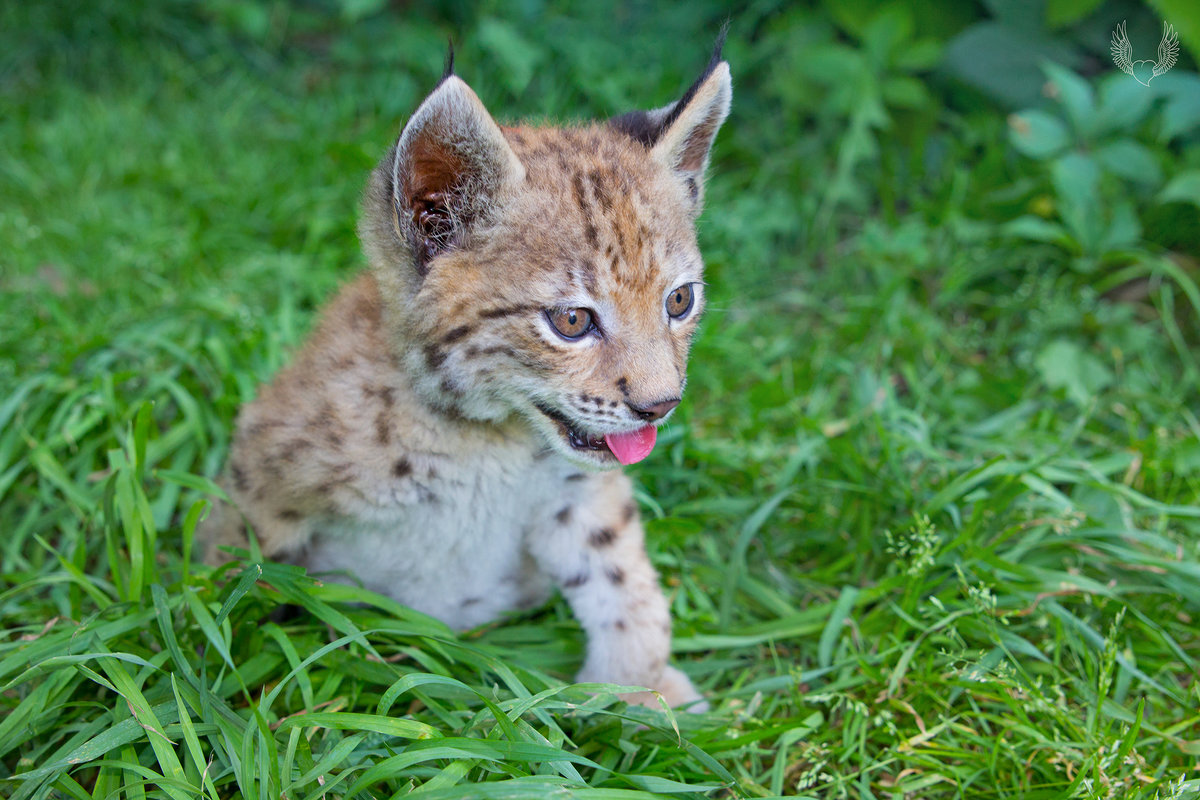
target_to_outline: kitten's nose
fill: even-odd
[[[666,415],[680,403],[680,398],[673,398],[650,405],[644,406],[638,406],[631,403],[627,402],[628,407],[632,410],[637,417],[648,422],[658,420]]]

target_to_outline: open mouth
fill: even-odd
[[[565,436],[572,449],[580,450],[603,451],[611,454],[611,450],[605,441],[604,437],[594,435],[581,431],[570,422],[564,415],[557,411],[540,404],[535,404],[536,408],[556,423]]]
[[[573,450],[592,452],[612,456],[623,465],[635,464],[647,457],[653,449],[656,441],[656,428],[650,424],[632,432],[612,433],[599,436],[580,430],[562,413],[540,404],[535,404],[536,408],[555,423]]]

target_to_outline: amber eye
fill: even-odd
[[[575,308],[550,310],[546,312],[547,317],[553,327],[559,335],[568,340],[577,340],[595,328],[592,312],[585,309]]]
[[[693,293],[691,284],[685,284],[674,289],[666,299],[666,311],[671,318],[679,319],[687,315],[692,308],[694,301]]]

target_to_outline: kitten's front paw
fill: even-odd
[[[709,711],[708,704],[694,686],[686,674],[674,667],[667,666],[656,684],[657,691],[671,708],[698,713]],[[634,692],[620,695],[622,699],[632,704],[637,704],[657,709],[661,708],[658,698],[654,692]]]

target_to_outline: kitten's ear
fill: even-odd
[[[725,34],[723,29],[711,60],[701,76],[677,102],[655,110],[631,112],[612,119],[609,124],[650,148],[651,156],[673,171],[687,185],[695,213],[699,212],[705,170],[717,131],[729,113],[732,91],[729,65],[719,57]]]
[[[505,189],[524,180],[524,168],[477,95],[448,68],[445,77],[413,114],[398,140],[392,169],[393,197],[400,225],[414,246],[417,270],[424,274],[429,260],[458,243],[473,220],[488,208]]]

